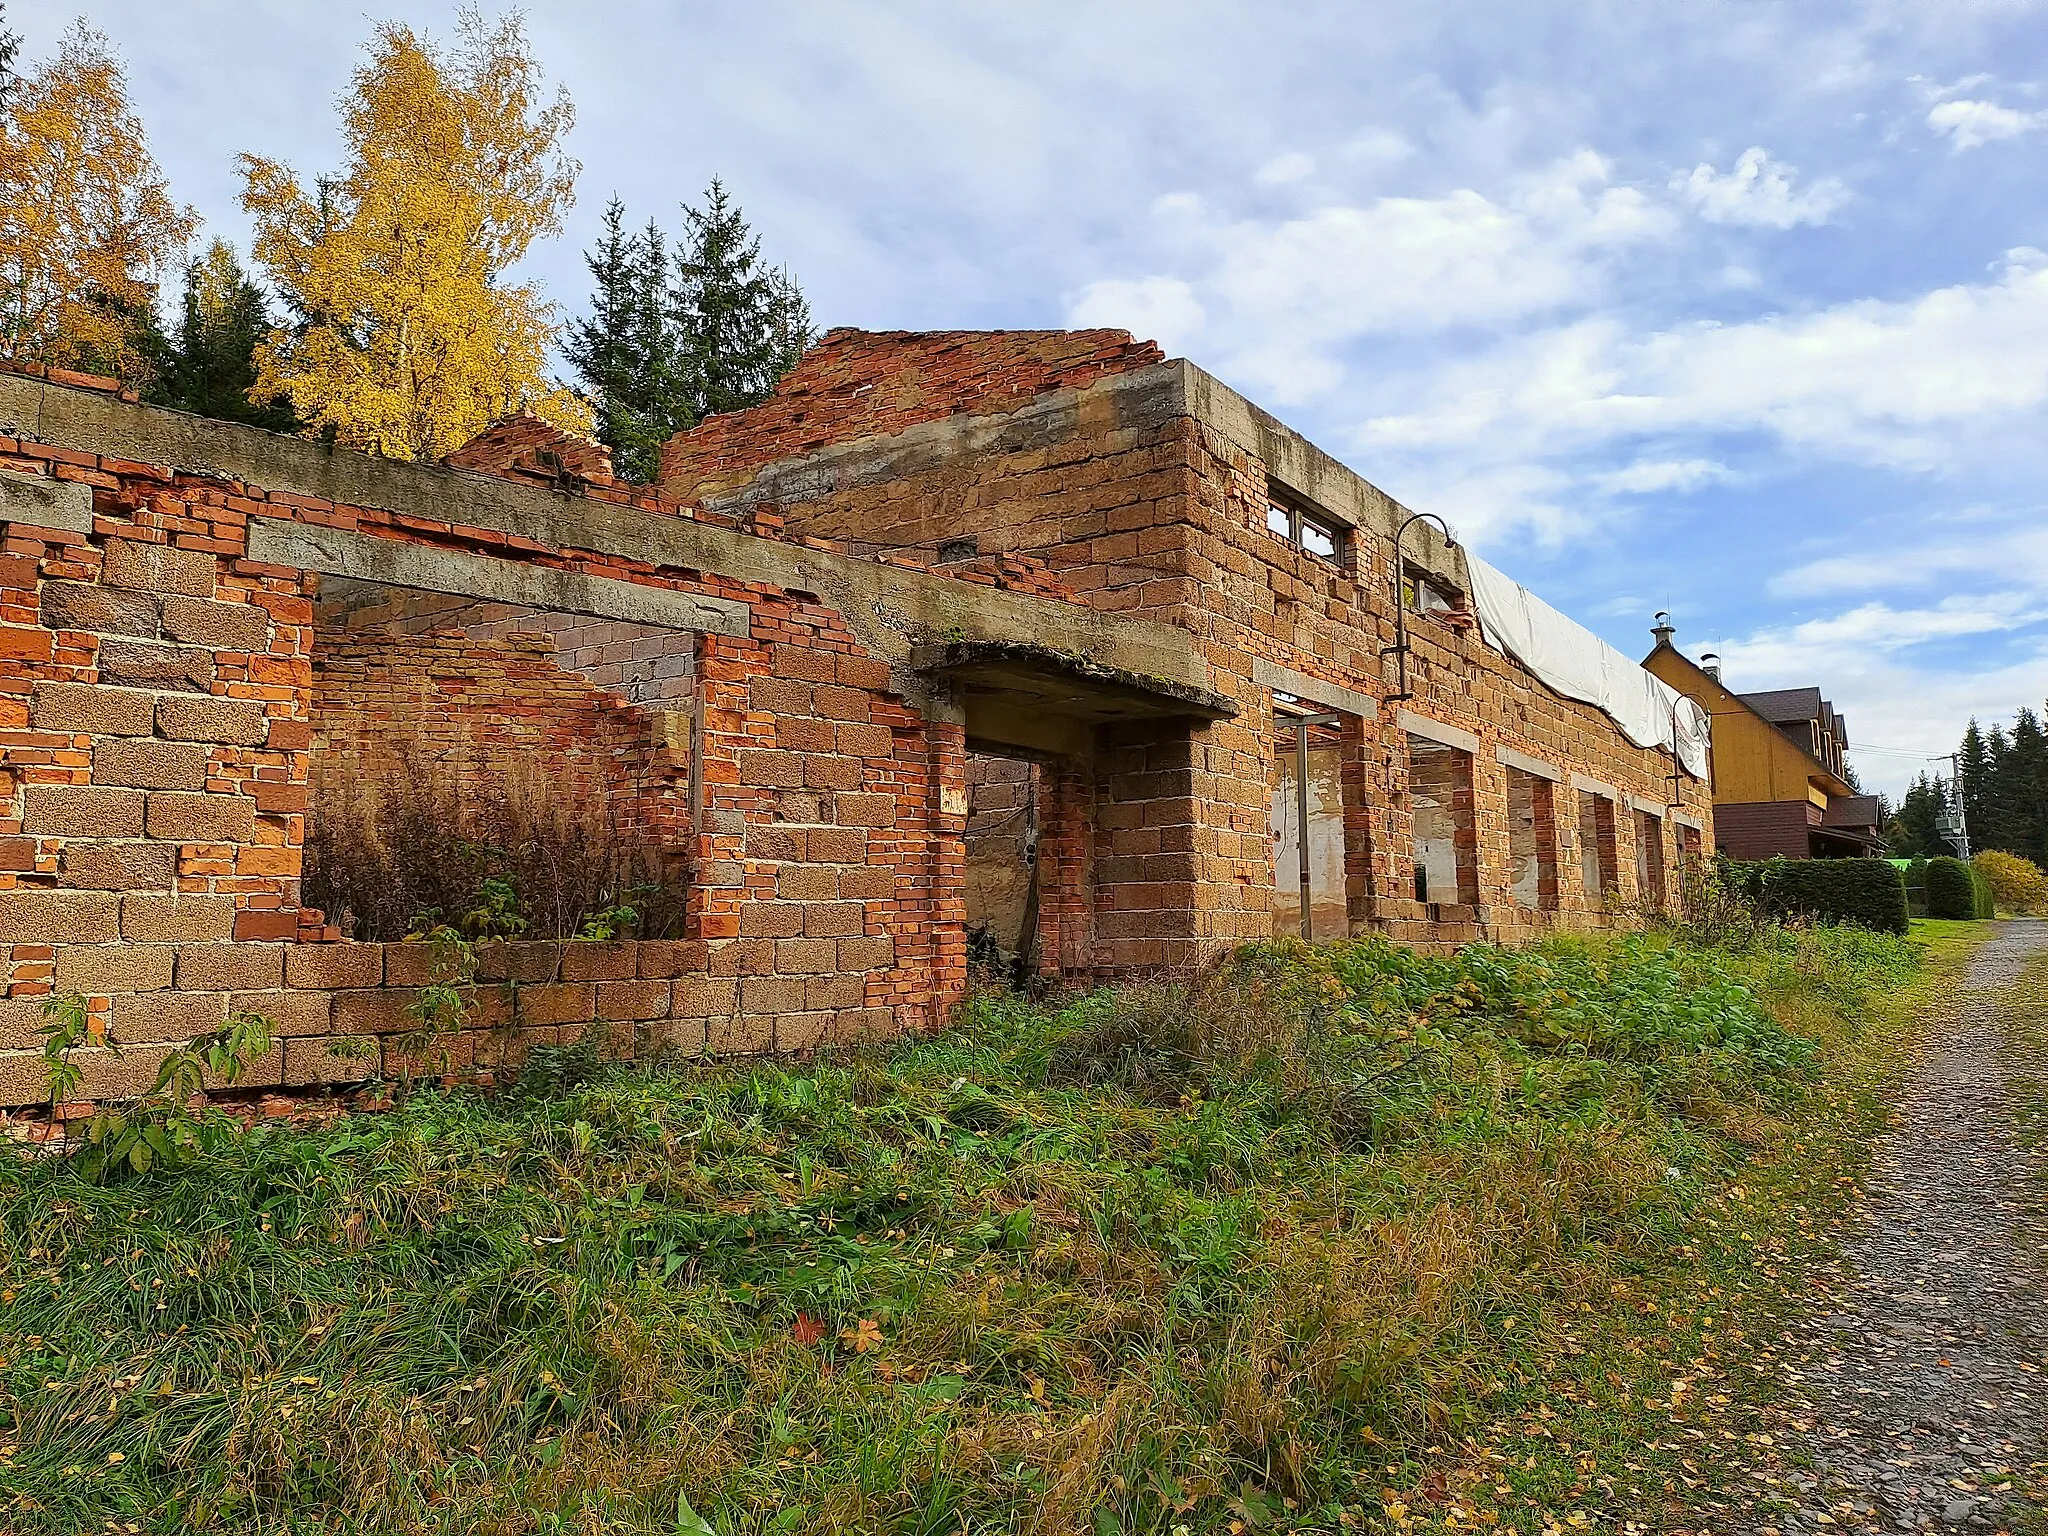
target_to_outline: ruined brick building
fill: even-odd
[[[422,946],[355,941],[301,899],[313,790],[343,784],[374,797],[404,759],[533,772],[563,801],[600,797],[673,856],[687,890],[673,937],[609,943],[507,943],[489,954],[480,1032],[460,1043],[461,1062],[613,1020],[641,1044],[693,1051],[792,1049],[934,1025],[965,987],[970,930],[1034,970],[1083,981],[1146,972],[1280,931],[1443,943],[1608,923],[1618,903],[1654,903],[1707,831],[1711,796],[1668,747],[1638,745],[1601,709],[1551,690],[1471,624],[1467,557],[1421,522],[1394,548],[1403,508],[1200,370],[1118,332],[838,333],[828,334],[763,407],[716,418],[669,443],[656,488],[615,483],[602,451],[523,417],[493,429],[442,466],[404,465],[141,405],[90,379],[0,374],[0,950],[0,1105],[38,1099],[36,1012],[51,990],[80,992],[122,1052],[88,1051],[85,1094],[111,1097],[145,1082],[164,1046],[250,1007],[277,1021],[279,1041],[258,1082],[343,1080],[394,1067]]]

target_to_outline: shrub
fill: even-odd
[[[1979,873],[1990,886],[1997,904],[2012,912],[2034,914],[2048,906],[2048,875],[2029,859],[2001,850],[1987,850],[1974,856],[1973,863]]]
[[[1979,919],[1990,919],[1996,916],[1996,905],[1994,892],[1987,878],[1972,864],[1970,868],[1976,915]]]
[[[1887,933],[1904,934],[1909,927],[1906,886],[1902,873],[1885,859],[1861,858],[1833,860],[1775,860],[1728,863],[1728,880],[1770,916],[1793,916],[1821,922],[1849,924]]]
[[[1977,880],[1971,866],[1956,858],[1944,856],[1929,860],[1926,879],[1928,917],[1937,919],[1968,920],[1979,915]]]

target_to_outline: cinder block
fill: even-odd
[[[102,681],[134,687],[207,691],[213,683],[214,661],[211,651],[138,640],[109,638],[101,641],[96,652],[96,664]]]
[[[808,857],[815,862],[846,865],[865,862],[870,833],[864,828],[849,826],[823,826],[810,829]]]
[[[837,968],[837,942],[828,938],[790,938],[776,941],[776,971],[784,975],[807,975],[831,972]]]
[[[831,865],[794,864],[784,866],[777,871],[777,896],[784,900],[797,901],[833,900],[839,896],[839,870]]]
[[[229,1000],[230,1010],[258,1013],[271,1022],[273,1036],[325,1036],[331,1033],[334,994],[311,991],[270,990],[232,993]]]
[[[227,939],[232,935],[235,919],[233,897],[194,893],[159,894],[137,893],[120,898],[120,937],[128,941],[174,943]]]
[[[742,784],[760,788],[798,788],[804,783],[803,757],[793,752],[769,749],[747,749],[738,752],[738,770]]]
[[[153,731],[157,695],[150,691],[120,688],[105,684],[45,682],[35,685],[31,700],[31,721],[38,729],[118,736],[150,736]]]
[[[117,738],[99,741],[93,748],[93,775],[95,783],[147,789],[201,790],[205,787],[209,753],[205,745],[154,740]]]
[[[635,977],[637,970],[637,957],[633,942],[602,942],[580,941],[565,945],[561,954],[560,977],[565,982],[625,979]]]
[[[119,1044],[185,1041],[220,1026],[226,1015],[225,994],[176,991],[159,991],[113,997],[109,1028],[111,1037]]]
[[[672,1011],[676,1018],[698,1018],[730,1014],[737,1006],[739,982],[735,979],[706,976],[685,976],[674,981]]]
[[[43,1027],[46,1021],[42,1009],[49,998],[44,996],[22,996],[18,997],[0,997],[0,1051],[31,1049],[39,1050],[44,1042]],[[66,989],[60,986],[59,991],[83,989]]]
[[[899,810],[896,797],[886,793],[858,792],[836,794],[833,803],[839,825],[845,827],[881,828],[896,826]]]
[[[284,1040],[282,1081],[285,1086],[307,1086],[364,1082],[378,1075],[382,1064],[378,1041],[373,1037],[335,1036],[323,1038],[294,1038]]]
[[[601,1019],[619,1021],[636,1021],[666,1017],[670,1013],[672,992],[671,985],[667,980],[604,980],[596,985],[596,1014]]]
[[[740,913],[740,930],[743,937],[782,938],[795,937],[804,933],[804,909],[799,905],[778,901],[756,900],[743,907]]]
[[[853,756],[869,758],[885,758],[894,755],[894,733],[886,726],[852,722],[843,722],[836,725],[836,738],[839,751]]]
[[[29,785],[24,788],[24,832],[38,836],[116,838],[141,836],[144,829],[144,795],[138,790],[98,785]]]
[[[0,892],[0,944],[63,944],[112,942],[120,937],[121,898],[112,892],[18,889]]]
[[[210,601],[183,596],[164,597],[161,614],[162,632],[171,639],[204,646],[217,652],[267,652],[270,641],[270,619],[266,610],[248,603]]]
[[[182,945],[177,951],[177,985],[182,989],[237,992],[280,988],[286,947],[281,944],[213,944]]]
[[[707,973],[716,976],[762,975],[771,974],[775,969],[775,941],[766,938],[748,937],[711,945],[707,961]]]
[[[741,981],[740,1005],[743,1012],[750,1014],[774,1014],[803,1008],[806,989],[805,978],[792,976],[747,977]]]
[[[82,1073],[76,1093],[79,1098],[97,1101],[122,1101],[138,1098],[152,1088],[157,1074],[172,1046],[158,1043],[117,1050],[92,1049],[75,1052],[72,1059]]]
[[[95,842],[69,841],[63,846],[58,880],[61,887],[103,890],[170,890],[176,877],[177,851],[174,846],[159,842]]]
[[[642,978],[663,979],[700,972],[708,965],[709,946],[701,940],[644,940],[639,943],[637,953],[639,974]]]
[[[886,935],[870,937],[848,938],[839,941],[839,965],[842,970],[858,972],[891,968],[894,964],[894,939]]]
[[[859,759],[843,756],[812,753],[805,756],[803,761],[804,785],[809,788],[834,791],[850,791],[859,789],[862,781],[862,771]]]
[[[159,733],[174,740],[209,742],[252,746],[264,743],[269,730],[262,701],[181,694],[163,696],[157,705],[156,722]]]
[[[102,568],[102,581],[114,586],[208,598],[214,595],[215,559],[212,553],[117,538],[108,541]]]
[[[803,1006],[808,1009],[840,1010],[858,1008],[865,1002],[865,979],[859,975],[819,975],[806,978]]]
[[[289,945],[284,967],[284,977],[286,986],[338,990],[348,988],[375,988],[383,983],[385,945],[376,943]]]
[[[158,630],[158,603],[153,595],[90,583],[47,581],[41,589],[40,614],[43,625],[49,629],[92,632],[154,638]]]
[[[460,961],[459,955],[449,948],[426,940],[388,943],[384,948],[384,985],[396,987],[417,987],[455,978]]]
[[[222,844],[250,843],[254,836],[255,803],[239,793],[211,793],[160,791],[147,795],[147,828],[149,836],[171,842]]]
[[[478,945],[478,979],[485,981],[514,981],[524,983],[548,982],[554,979],[563,946],[550,942],[528,941],[506,941]]]
[[[588,1021],[593,1015],[594,987],[587,983],[545,983],[521,987],[517,994],[517,1017],[523,1025],[538,1027]]]
[[[15,1108],[48,1103],[49,1098],[45,1075],[45,1064],[39,1050],[0,1051],[0,1107]]]
[[[862,903],[847,901],[812,902],[803,907],[803,935],[812,938],[839,938],[859,936],[865,927],[865,909]]]
[[[896,895],[896,872],[887,866],[855,866],[841,869],[839,883],[839,895],[846,899],[885,900]]]
[[[704,1055],[706,1030],[703,1017],[670,1018],[651,1028],[643,1054],[695,1058]]]
[[[117,993],[157,991],[173,985],[175,951],[168,946],[121,944],[102,946],[71,944],[57,948],[55,966],[55,988],[62,993],[78,992],[89,996],[103,996]]]
[[[363,1036],[401,1033],[418,1029],[420,1023],[409,1010],[416,994],[409,989],[373,987],[365,989],[336,991],[333,995],[331,1031],[337,1035]]]

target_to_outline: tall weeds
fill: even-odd
[[[553,793],[540,770],[523,766],[495,777],[408,755],[391,778],[372,784],[351,776],[323,779],[308,819],[303,897],[359,940],[396,940],[413,932],[423,914],[460,915],[486,880],[509,881],[533,939],[575,938],[591,917],[628,905],[635,910],[635,935],[668,938],[681,932],[686,884],[684,863],[631,821],[616,804],[575,804]]]

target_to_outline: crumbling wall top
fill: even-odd
[[[689,503],[742,482],[765,464],[827,446],[962,414],[994,414],[1058,389],[1083,388],[1104,377],[1164,363],[1162,349],[1121,329],[879,332],[842,328],[829,332],[779,384],[771,400],[750,410],[719,415],[674,438],[664,447],[659,483],[666,499]]]

